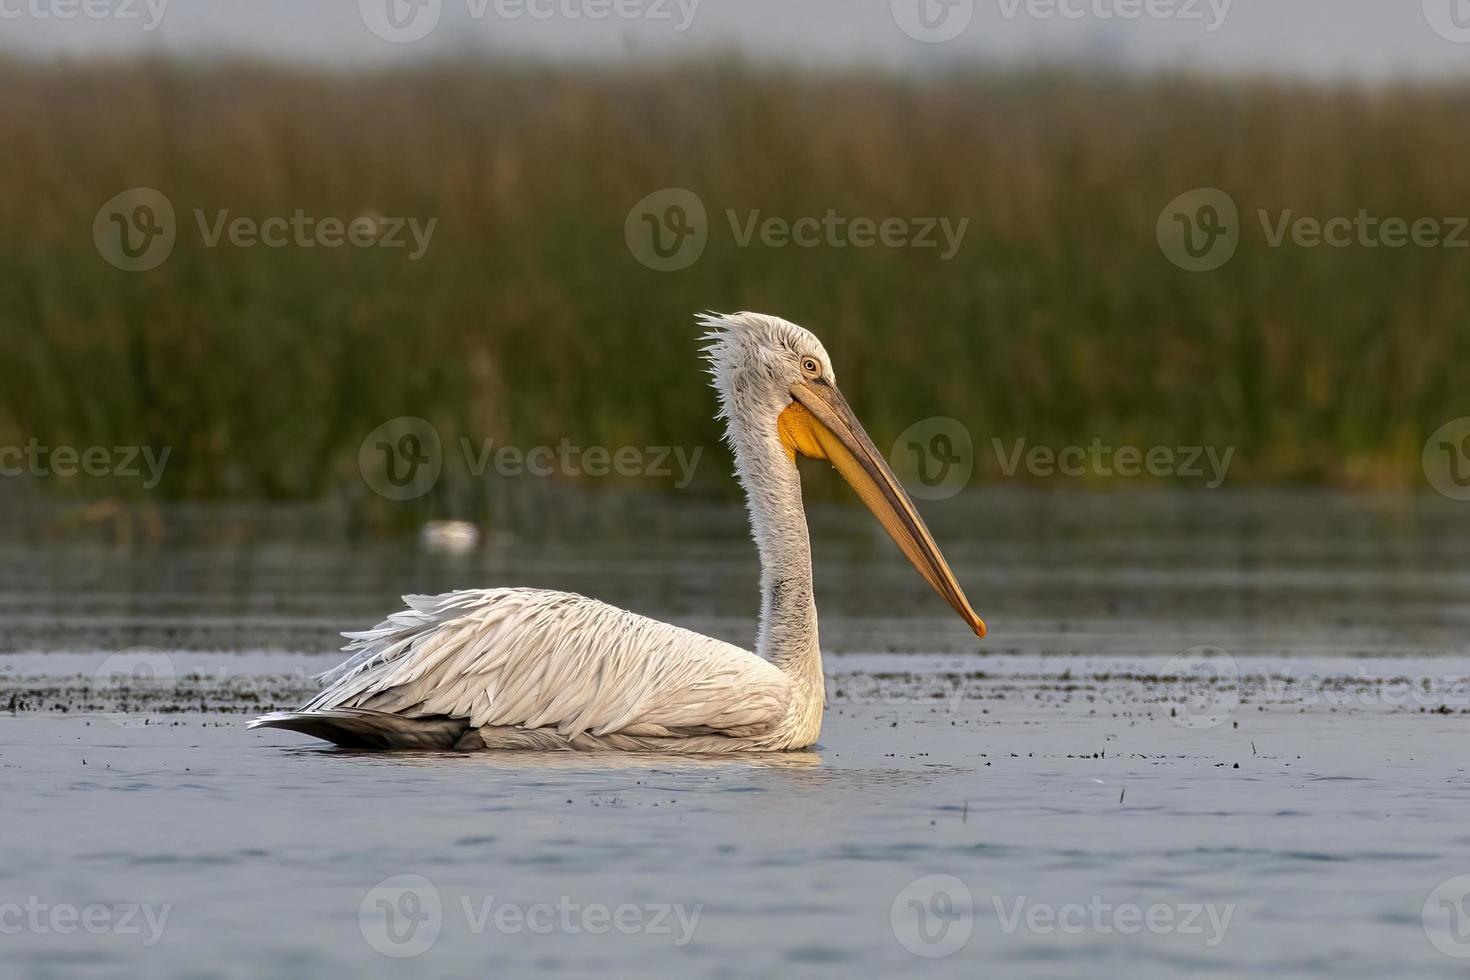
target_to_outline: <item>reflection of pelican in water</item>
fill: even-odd
[[[660,773],[676,776],[714,771],[793,770],[814,770],[822,765],[821,755],[809,750],[731,754],[690,754],[685,752],[625,751],[569,752],[562,750],[499,752],[468,752],[447,754],[441,751],[404,750],[386,754],[376,751],[345,751],[323,747],[319,749],[302,749],[306,754],[361,758],[378,763],[423,768],[472,765],[502,770],[553,770],[590,774],[612,774],[635,768],[639,774]]]
[[[690,753],[781,751],[810,746],[820,733],[824,692],[808,538],[796,456],[828,460],[851,485],[920,573],[980,637],[985,632],[915,508],[837,389],[829,356],[813,334],[780,318],[745,313],[705,316],[707,353],[762,567],[762,609],[755,653],[577,595],[533,589],[474,590],[405,599],[409,606],[372,630],[348,634],[350,659],[321,677],[327,688],[299,711],[270,714],[250,724],[301,731],[351,748],[604,749]]]

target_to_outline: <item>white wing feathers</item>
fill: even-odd
[[[781,722],[791,695],[786,676],[770,663],[735,646],[573,594],[531,589],[493,589],[404,598],[409,607],[371,630],[347,634],[350,659],[320,677],[326,688],[302,710],[359,706],[409,717],[443,716],[467,719],[472,727],[508,726],[555,729],[561,735],[622,733],[654,736],[713,733],[741,736],[763,734]]]

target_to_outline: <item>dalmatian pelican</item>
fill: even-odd
[[[981,638],[987,628],[969,603],[909,497],[840,394],[829,355],[812,332],[778,317],[749,313],[700,315],[707,358],[761,564],[761,609],[755,653],[573,593],[504,587],[405,598],[408,607],[369,631],[346,633],[348,660],[319,677],[324,689],[301,709],[258,717],[249,726],[291,729],[351,748],[623,750],[701,754],[788,751],[813,745],[823,718],[824,686],[808,533],[796,457],[828,460],[853,488],[916,569]]]

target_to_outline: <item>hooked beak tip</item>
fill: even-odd
[[[977,617],[972,624],[972,629],[977,638],[982,639],[986,637],[987,629],[985,622]]]

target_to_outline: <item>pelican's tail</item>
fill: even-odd
[[[453,748],[469,728],[469,720],[445,718],[410,718],[390,713],[360,708],[332,708],[299,711],[275,712],[255,719],[248,723],[249,728],[278,728],[304,733],[346,748],[378,750],[399,749],[440,750]]]

